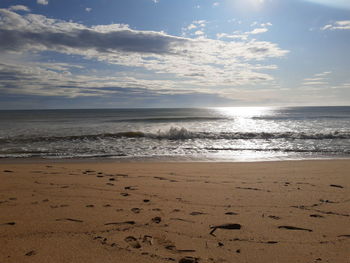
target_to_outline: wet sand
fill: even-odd
[[[21,262],[166,262],[247,262],[251,263],[260,262],[300,262],[304,263],[315,262],[349,263],[350,244],[350,160],[324,160],[320,161],[304,161],[237,163],[126,163],[99,162],[35,163],[18,163],[0,164],[0,263]]]

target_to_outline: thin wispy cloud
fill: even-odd
[[[47,0],[37,0],[37,4],[44,5],[48,5],[49,3],[49,1]]]
[[[273,25],[269,22],[260,24],[256,22],[253,22],[250,26],[252,27],[257,26],[261,26],[250,31],[244,32],[240,31],[236,31],[231,34],[225,33],[219,33],[216,35],[218,39],[235,39],[248,40],[249,36],[253,35],[262,34],[267,32],[270,30],[266,27],[272,26]]]
[[[303,81],[302,85],[305,87],[315,87],[324,86],[329,84],[329,78],[332,72],[330,71],[327,71],[319,73],[313,75],[312,77],[306,78]]]
[[[350,30],[350,20],[345,20],[341,21],[337,21],[331,24],[328,24],[321,28],[323,30]]]
[[[269,30],[266,28],[257,28],[247,33],[248,34],[261,34],[266,32]]]
[[[21,11],[28,12],[32,11],[26,6],[22,5],[13,5],[8,8],[10,11]]]

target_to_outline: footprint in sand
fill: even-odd
[[[115,243],[109,244],[107,242],[107,238],[101,236],[97,236],[93,238],[93,240],[97,240],[103,245],[109,245],[113,247],[113,246],[117,246],[116,245]]]
[[[138,208],[132,208],[131,211],[136,214],[140,213],[142,209]]]
[[[226,212],[225,215],[238,215],[238,213],[232,212]]]
[[[140,244],[135,237],[131,236],[129,236],[127,237],[123,240],[131,246],[131,247],[136,248],[141,248],[141,245]]]
[[[143,240],[142,238],[142,243],[145,243],[149,245],[153,245],[153,237],[149,235],[144,235]]]
[[[161,221],[161,217],[157,216],[153,218],[152,217],[152,222],[157,223],[155,224],[159,224]]]
[[[86,170],[82,173],[84,174],[95,173],[95,171],[91,170]]]
[[[136,224],[135,221],[126,221],[122,222],[116,222],[106,223],[103,225],[123,225],[125,224],[130,225],[134,225]]]
[[[12,226],[16,224],[15,222],[10,222],[1,224],[0,225],[11,225]]]
[[[133,186],[127,186],[123,188],[126,190],[137,190],[137,187]]]
[[[193,211],[195,212],[191,212],[190,215],[193,216],[206,214],[202,212]]]
[[[345,188],[343,186],[339,185],[332,184],[329,186],[339,188]]]
[[[277,220],[282,219],[280,217],[272,215],[267,216],[272,219]]]
[[[310,217],[319,218],[324,218],[324,216],[316,214],[311,214]]]
[[[37,254],[36,251],[33,250],[28,252],[24,255],[27,256],[32,256]]]
[[[61,219],[56,219],[56,221],[68,221],[80,223],[81,223],[85,222],[83,220],[68,218],[59,218]]]

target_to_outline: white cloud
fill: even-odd
[[[266,23],[262,23],[260,24],[256,21],[254,22],[250,25],[251,27],[259,25],[262,27],[265,27],[272,26],[272,23],[268,22]]]
[[[48,3],[48,0],[37,0],[37,4],[46,5],[48,5],[49,1]]]
[[[214,2],[213,5],[213,7],[215,7],[219,6],[220,3],[218,2]]]
[[[323,30],[350,30],[350,20],[344,20],[342,21],[337,21],[332,24],[325,25],[325,26],[320,29]]]
[[[269,30],[266,28],[255,28],[255,29],[247,33],[250,34],[259,34],[267,32]]]
[[[216,40],[205,37],[202,29],[206,26],[207,21],[201,20],[191,22],[196,26],[196,30],[200,38],[189,38],[170,35],[162,32],[134,30],[127,25],[117,24],[88,27],[82,24],[53,19],[34,14],[20,15],[5,9],[0,9],[0,58],[10,54],[20,54],[35,53],[39,56],[41,51],[51,51],[71,55],[78,55],[86,59],[104,62],[110,65],[119,65],[132,70],[114,74],[123,76],[106,78],[73,74],[67,67],[61,70],[50,68],[46,65],[12,66],[13,70],[9,72],[9,67],[2,67],[2,76],[9,76],[7,81],[2,81],[2,89],[9,89],[13,87],[25,87],[28,92],[48,92],[49,87],[64,87],[60,91],[68,92],[67,86],[72,85],[81,90],[85,87],[95,88],[100,87],[142,88],[154,91],[185,89],[189,91],[198,91],[209,90],[216,93],[219,86],[222,92],[233,87],[248,85],[263,85],[273,81],[273,77],[265,71],[278,68],[268,62],[268,58],[278,58],[284,56],[289,52],[280,48],[277,44],[266,41],[248,40],[242,41],[238,38],[233,41]],[[135,75],[135,72],[143,72],[143,76]],[[77,92],[71,96],[76,96],[81,93]],[[12,76],[24,76],[19,79]],[[32,72],[29,74],[21,74],[24,72]]]
[[[198,30],[193,33],[198,36],[199,35],[204,35],[204,32],[200,30]]]
[[[328,82],[320,81],[307,81],[303,82],[303,85],[309,86],[312,85],[319,85],[317,86],[322,85],[328,84]]]
[[[196,24],[201,27],[205,27],[208,22],[205,20],[196,20],[192,22],[195,24]]]
[[[325,72],[315,74],[314,76],[319,77],[323,77],[331,74],[333,72],[329,71],[325,71]]]
[[[188,30],[196,29],[197,27],[197,25],[191,24],[187,27],[187,31]]]
[[[237,32],[236,34],[219,33],[217,34],[217,38],[220,39],[237,39],[246,40],[248,39],[248,35],[246,34],[241,34]]]
[[[231,34],[223,33],[219,33],[216,35],[218,39],[235,39],[248,40],[249,36],[252,35],[261,34],[269,31],[268,30],[267,28],[256,28],[251,31],[247,32],[236,31]],[[255,22],[250,26],[256,25],[256,22]]]
[[[206,26],[208,22],[205,20],[193,20],[191,24],[186,27],[182,28],[182,35],[185,36],[194,36],[198,35],[198,32],[196,31],[200,31],[203,32],[202,36],[203,34],[204,36],[204,31]]]
[[[85,9],[86,12],[91,12],[92,10],[93,9],[88,7],[86,8]]]
[[[272,23],[268,22],[266,23],[259,24],[261,25],[259,26],[265,27],[272,26]]]
[[[155,3],[159,3],[159,0],[151,0]]]
[[[350,90],[350,83],[345,83],[335,86],[329,87],[332,89],[339,89],[337,90],[342,89]]]
[[[8,8],[10,11],[19,11],[30,12],[30,10],[27,6],[21,5],[13,5]]]

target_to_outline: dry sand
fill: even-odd
[[[308,263],[315,262],[350,263],[350,160],[332,160],[327,161],[301,161],[250,163],[114,163],[102,162],[62,163],[0,164],[0,263],[45,262],[124,262],[231,262]],[[219,226],[211,235],[212,226]]]

